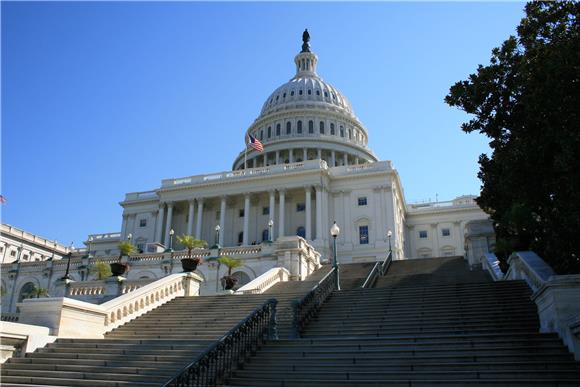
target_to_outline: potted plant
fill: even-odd
[[[112,272],[109,265],[102,261],[98,261],[91,265],[89,271],[92,274],[94,274],[97,280],[103,280],[111,276]]]
[[[191,258],[192,250],[196,248],[203,248],[207,247],[207,242],[203,240],[196,239],[190,235],[182,235],[177,237],[178,242],[185,247],[188,251],[188,257],[181,259],[182,267],[184,272],[191,272],[196,270],[197,266],[202,263],[202,259],[199,257]]]
[[[128,241],[123,241],[118,244],[119,251],[120,249],[119,261],[115,263],[111,263],[110,265],[112,276],[122,276],[128,269],[129,265],[121,260],[125,256],[127,256],[135,251],[135,246]]]
[[[218,258],[218,262],[228,267],[228,274],[221,278],[222,286],[225,290],[230,290],[234,288],[238,281],[238,279],[232,276],[232,270],[243,265],[243,263],[239,260],[232,258],[228,256],[223,256]]]
[[[48,289],[40,287],[34,286],[34,287],[31,293],[31,296],[33,296],[36,298],[45,297],[49,297],[48,290]]]

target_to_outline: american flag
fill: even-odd
[[[248,135],[249,140],[248,145],[254,149],[259,152],[262,152],[264,148],[263,149],[263,144],[256,138],[249,134]]]
[[[4,204],[8,201],[7,200],[3,195],[0,195],[0,204]]]

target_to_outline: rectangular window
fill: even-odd
[[[24,257],[22,258],[24,261],[28,260],[29,256],[29,255],[26,254],[22,256]]]
[[[366,206],[367,204],[367,197],[359,197],[358,200],[358,205],[361,206]]]
[[[359,226],[359,243],[362,244],[367,244],[369,243],[369,239],[368,236],[369,235],[368,230],[368,226],[364,225],[366,226]]]
[[[419,231],[419,238],[428,238],[428,234],[426,230],[423,230]]]
[[[12,250],[10,253],[10,255],[11,257],[15,257],[16,255],[16,251]]]
[[[269,207],[263,207],[262,210],[262,214],[265,215],[269,215],[270,211]]]
[[[146,227],[147,225],[147,219],[140,219],[139,224],[140,227]]]
[[[2,246],[0,246],[0,252],[1,254],[4,250],[4,247]]]
[[[143,253],[145,248],[145,244],[143,243],[139,243],[138,245],[137,243],[137,248],[139,252],[139,253]]]
[[[445,237],[450,236],[450,229],[448,228],[444,228],[440,231],[442,232],[442,237],[443,235]]]
[[[240,209],[239,212],[239,217],[244,217],[245,213],[244,214],[244,209]]]
[[[305,211],[305,203],[297,203],[296,206],[296,210],[297,212],[301,212]]]

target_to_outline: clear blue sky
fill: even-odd
[[[463,194],[479,194],[477,157],[489,149],[483,135],[463,133],[458,126],[469,117],[442,102],[451,85],[474,72],[478,64],[488,64],[492,48],[500,45],[514,30],[523,15],[523,3],[171,3],[2,3],[2,159],[2,194],[9,200],[2,208],[2,221],[49,238],[79,246],[89,233],[120,231],[121,224],[121,202],[125,193],[158,188],[161,179],[229,170],[236,154],[243,149],[245,129],[253,122],[269,93],[294,75],[293,56],[300,50],[302,30],[309,27],[312,49],[319,57],[318,73],[346,95],[369,132],[369,144],[379,158],[392,160],[399,171],[408,202],[451,198]]]

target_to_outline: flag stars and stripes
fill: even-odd
[[[260,141],[256,138],[249,134],[248,135],[248,145],[254,149],[259,152],[262,152],[264,148],[262,142]]]

